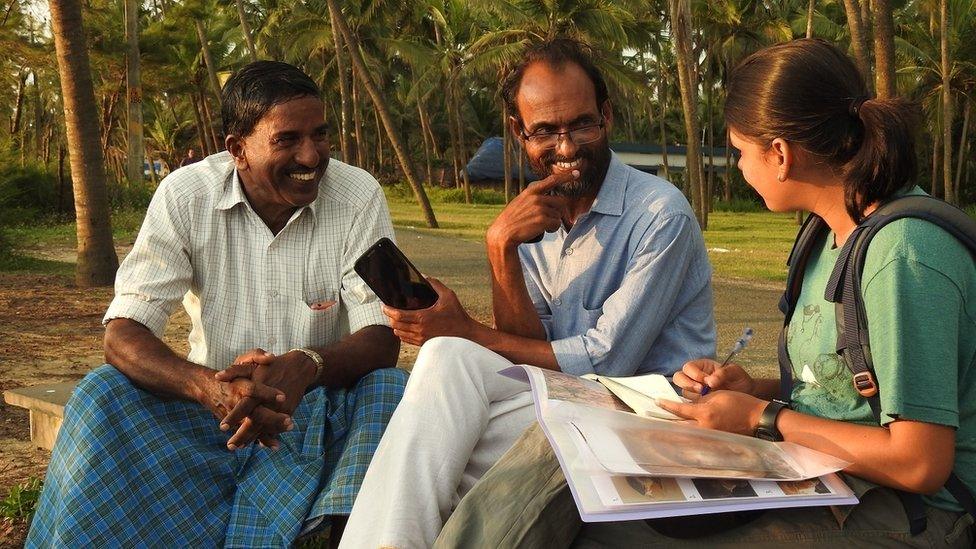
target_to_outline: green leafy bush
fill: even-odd
[[[0,164],[0,210],[5,212],[3,224],[20,223],[29,223],[46,214],[54,213],[58,205],[58,185],[56,175],[49,172],[38,166],[28,165],[23,167],[17,164]],[[66,192],[67,207],[71,207],[71,189]]]

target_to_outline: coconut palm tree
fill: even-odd
[[[438,225],[426,193],[416,176],[411,159],[408,155],[399,131],[395,125],[385,99],[380,93],[367,68],[361,52],[357,36],[350,29],[335,0],[326,0],[331,16],[338,26],[337,30],[341,32],[351,59],[353,67],[371,99],[374,107],[382,121],[399,162],[402,170],[420,206],[428,227],[437,229]]]
[[[891,0],[871,0],[871,8],[874,22],[873,29],[874,39],[876,91],[879,98],[889,98],[897,95],[895,72],[894,24]]]
[[[843,4],[847,17],[847,24],[850,32],[851,40],[851,44],[854,51],[856,64],[866,79],[870,77],[872,73],[870,60],[866,24],[862,17],[861,6],[858,0],[844,0]],[[861,0],[861,2],[866,2],[869,0]]]
[[[76,0],[51,0],[49,4],[51,15],[51,23],[59,67],[75,202],[78,252],[75,282],[80,286],[87,287],[113,284],[118,261],[113,243],[102,156],[99,146],[99,128],[80,2]]]
[[[707,229],[708,214],[707,191],[701,168],[701,158],[697,109],[698,103],[697,92],[698,84],[693,66],[691,28],[691,12],[689,0],[668,0],[671,35],[674,44],[677,61],[678,74],[687,143],[687,159],[685,172],[688,182],[688,188],[692,195],[692,205],[702,230]]]
[[[139,3],[135,0],[124,0],[126,48],[127,126],[127,177],[130,183],[142,181],[143,175],[144,146],[143,133],[143,117],[142,90],[140,72],[139,31]]]

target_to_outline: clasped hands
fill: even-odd
[[[211,410],[220,421],[220,430],[225,431],[236,430],[227,443],[228,449],[235,450],[255,441],[274,450],[280,446],[278,435],[293,428],[292,414],[299,404],[308,386],[313,383],[316,369],[315,364],[303,353],[295,351],[278,356],[259,349],[253,349],[237,357],[232,365],[214,375],[202,399],[202,403]]]

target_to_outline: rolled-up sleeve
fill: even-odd
[[[144,221],[132,250],[122,263],[116,275],[115,296],[103,319],[103,325],[116,318],[128,318],[147,326],[158,338],[162,336],[170,316],[190,287],[192,276],[189,246],[189,225],[187,212],[181,207],[170,178],[159,187],[150,204]]]
[[[675,305],[685,285],[700,285],[701,281],[691,279],[709,274],[707,269],[692,270],[692,266],[699,259],[703,244],[697,222],[684,213],[677,213],[652,219],[640,238],[635,252],[628,262],[621,286],[605,300],[595,326],[582,334],[551,341],[553,352],[562,371],[575,375],[594,373],[613,376],[632,376],[663,329],[675,315]]]
[[[364,206],[363,211],[358,214],[347,237],[343,258],[343,268],[341,290],[341,299],[348,316],[350,333],[354,333],[364,327],[372,325],[390,326],[390,320],[382,313],[380,300],[356,272],[354,268],[355,262],[370,246],[383,237],[395,241],[389,211],[385,198],[379,185],[375,184],[374,190]]]

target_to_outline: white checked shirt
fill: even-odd
[[[227,367],[242,352],[257,347],[279,354],[295,347],[327,345],[368,325],[390,325],[380,310],[380,301],[353,270],[354,261],[380,237],[394,238],[385,196],[374,178],[363,170],[332,159],[319,185],[318,197],[313,203],[297,210],[279,233],[275,236],[246,201],[230,153],[222,152],[176,171],[163,180],[153,198],[133,249],[122,263],[116,276],[115,295],[102,323],[115,318],[129,318],[147,326],[157,337],[161,336],[171,314],[181,299],[192,321],[188,360],[216,369]],[[326,310],[315,310],[311,305],[327,301],[338,302]]]

